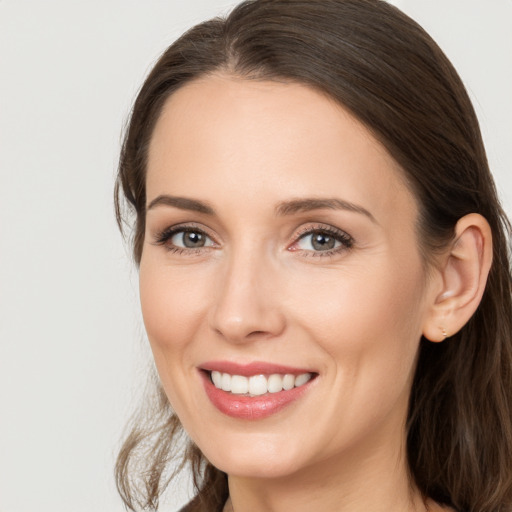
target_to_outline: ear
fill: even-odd
[[[435,342],[442,341],[448,337],[453,335],[463,327],[475,312],[483,295],[492,261],[492,235],[490,227],[486,219],[481,215],[472,213],[461,218],[455,228],[455,236],[449,247],[442,257],[435,271],[437,275],[432,281],[432,289],[429,295],[430,306],[423,325],[423,335],[428,339]]]

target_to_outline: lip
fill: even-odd
[[[260,420],[276,414],[302,397],[310,388],[316,379],[317,373],[310,370],[294,368],[286,366],[260,362],[255,362],[244,365],[225,361],[203,363],[199,370],[206,394],[214,406],[222,413],[233,418],[245,420]],[[253,397],[233,394],[216,388],[210,380],[210,371],[217,371],[234,375],[250,376],[255,375],[269,375],[274,373],[299,375],[305,373],[313,373],[314,377],[304,385],[288,390]]]
[[[308,368],[296,368],[288,366],[259,361],[252,362],[247,364],[243,364],[226,361],[212,361],[204,363],[199,366],[200,370],[213,371],[218,371],[222,373],[228,373],[232,375],[239,375],[248,377],[254,375],[288,374],[296,375],[295,376],[306,373],[318,373]]]

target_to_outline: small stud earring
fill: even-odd
[[[445,328],[443,327],[441,327],[442,334],[444,338],[444,340],[446,340],[448,336]]]

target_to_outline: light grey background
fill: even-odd
[[[112,191],[121,131],[135,94],[147,70],[164,47],[194,23],[228,10],[235,2],[218,0],[87,0],[0,0],[0,512],[122,512],[111,473],[122,430],[142,385],[149,358],[138,310],[137,278],[114,224]],[[460,71],[476,105],[494,173],[507,210],[512,212],[512,0],[395,0],[396,4],[420,22],[438,41]],[[166,510],[172,510],[187,497],[184,490],[171,504]]]

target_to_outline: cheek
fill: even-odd
[[[420,265],[400,265],[398,261],[379,266],[359,266],[340,273],[317,275],[315,286],[308,286],[308,292],[295,302],[296,318],[329,356],[338,371],[337,378],[350,378],[354,385],[379,385],[386,382],[404,385],[409,379],[413,368],[421,333],[423,310],[422,292],[423,288],[423,274]],[[288,292],[290,296],[298,296],[297,290]],[[299,282],[298,288],[306,286],[306,282]],[[401,384],[396,381],[398,375]]]
[[[326,332],[329,336],[353,332],[359,339],[364,332],[385,331],[400,329],[409,330],[415,323],[414,319],[421,313],[423,282],[422,273],[418,265],[402,266],[398,263],[389,262],[388,264],[372,265],[358,264],[339,271],[335,269],[302,276],[298,273],[288,281],[294,287],[286,293],[294,299],[293,308],[300,312],[300,316],[305,319],[311,319],[313,326]]]
[[[156,358],[160,351],[171,352],[180,351],[188,342],[205,317],[201,309],[206,304],[205,287],[200,285],[201,277],[196,275],[192,280],[187,272],[163,266],[161,262],[155,261],[151,256],[143,257],[140,268],[139,280],[141,307],[147,334]]]
[[[165,392],[174,410],[180,414],[180,419],[189,432],[194,432],[195,423],[190,421],[189,410],[201,410],[197,394],[191,393],[190,382],[196,378],[193,357],[193,339],[203,324],[204,314],[199,308],[205,304],[205,288],[190,280],[188,273],[162,265],[161,259],[149,255],[142,258],[139,276],[140,300],[145,327],[157,370]]]
[[[318,285],[296,303],[297,316],[302,326],[328,357],[329,362],[325,374],[332,399],[322,405],[324,416],[318,414],[315,421],[316,427],[323,428],[332,434],[331,447],[344,445],[346,439],[358,440],[391,417],[394,425],[401,425],[405,418],[421,331],[422,302],[421,297],[421,272],[411,268],[407,276],[405,269],[389,264],[385,269],[370,268],[336,275],[337,285],[331,280],[317,281]]]

